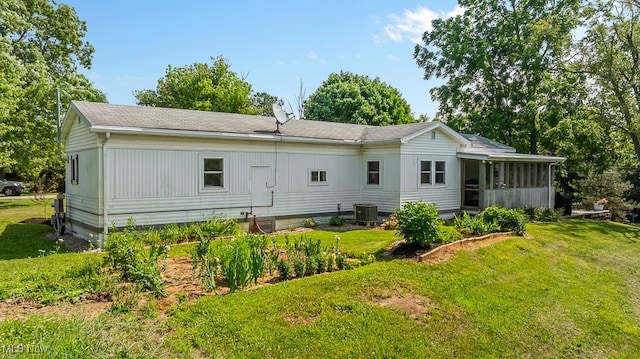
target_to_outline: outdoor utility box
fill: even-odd
[[[356,223],[365,223],[368,225],[372,223],[376,223],[378,218],[377,205],[371,204],[354,204],[354,218]]]

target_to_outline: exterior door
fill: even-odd
[[[464,179],[462,197],[463,203],[463,207],[472,208],[478,208],[480,199],[480,180],[479,161],[473,160],[463,160],[463,177]]]
[[[269,184],[271,175],[271,168],[268,166],[251,166],[251,194],[252,206],[256,207],[265,206],[269,206],[271,203]]]

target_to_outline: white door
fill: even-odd
[[[268,188],[271,175],[271,170],[269,166],[251,166],[251,190],[252,206],[269,206],[271,203],[271,190],[272,189]]]

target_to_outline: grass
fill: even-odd
[[[45,348],[48,356],[141,357],[358,357],[534,357],[538,358],[573,357],[640,357],[640,229],[632,226],[585,220],[573,220],[559,223],[529,225],[528,230],[532,238],[516,237],[470,252],[461,252],[454,258],[433,267],[403,260],[381,261],[359,268],[284,282],[248,291],[203,298],[191,303],[176,304],[169,312],[169,316],[150,319],[140,312],[116,316],[108,314],[90,320],[35,317],[0,322],[0,344],[30,343]],[[0,260],[0,295],[6,295],[6,283],[31,282],[30,278],[17,279],[24,273],[78,267],[92,255],[67,253],[28,259]],[[376,252],[394,240],[393,232],[372,231],[335,233],[318,231],[308,235],[322,240],[325,246],[333,246],[337,233],[343,250]],[[395,299],[406,306],[375,304],[388,299]],[[414,315],[406,311],[414,305],[424,311]],[[188,246],[173,246],[174,254]],[[69,274],[56,279],[60,281],[75,275]]]
[[[56,250],[56,243],[53,241],[47,241],[42,238],[44,234],[51,232],[51,227],[46,225],[40,224],[33,225],[21,223],[20,222],[27,219],[37,217],[42,218],[42,204],[25,199],[15,200],[0,200],[0,260],[34,257],[40,256],[42,250],[47,252]],[[47,204],[50,206],[52,200]]]

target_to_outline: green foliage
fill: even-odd
[[[276,96],[271,95],[265,92],[259,92],[251,95],[252,106],[257,110],[257,115],[268,116],[274,117],[272,105],[275,104],[282,106],[284,105],[284,101]]]
[[[499,225],[494,221],[490,222],[486,222],[481,216],[470,216],[467,212],[463,212],[460,216],[455,216],[454,221],[454,226],[459,232],[465,236],[476,235],[482,235],[499,231],[500,229]]]
[[[587,7],[590,16],[585,24],[587,29],[586,34],[581,41],[579,49],[581,70],[586,72],[594,85],[592,91],[592,100],[600,121],[611,127],[618,136],[623,136],[625,142],[632,146],[636,161],[640,161],[640,118],[637,113],[640,106],[640,97],[638,91],[640,87],[640,74],[638,70],[640,63],[640,5],[637,1],[629,0],[605,1],[590,3]],[[616,213],[616,218],[620,220],[621,213]],[[587,144],[581,141],[581,145]]]
[[[105,264],[121,275],[122,279],[137,284],[141,289],[150,291],[157,295],[166,295],[159,268],[157,264],[158,260],[162,260],[165,267],[168,254],[169,246],[161,243],[151,243],[148,249],[144,247],[141,237],[141,233],[136,230],[135,221],[130,217],[126,226],[122,232],[117,232],[114,226],[110,232],[105,246],[106,256],[104,260]]]
[[[308,228],[312,228],[316,226],[317,225],[313,218],[308,218],[304,220],[304,227]]]
[[[440,226],[439,231],[437,243],[445,244],[452,243],[458,240],[463,239],[463,235],[455,228],[450,226]]]
[[[338,74],[332,73],[314,93],[310,95],[305,104],[305,110],[306,118],[312,120],[382,126],[416,122],[412,116],[410,106],[402,97],[399,91],[383,82],[378,78],[372,79],[367,76],[358,75],[342,71]]]
[[[501,231],[505,232],[512,231],[519,235],[524,235],[526,231],[527,216],[523,212],[516,209],[508,209],[495,206],[484,209],[479,217],[486,223],[496,223]]]
[[[232,292],[249,284],[252,277],[252,248],[247,240],[237,239],[238,240],[228,241],[221,249],[220,255],[221,265],[221,270],[224,278],[227,282]]]
[[[230,69],[230,64],[221,56],[211,58],[213,64],[196,63],[183,67],[176,67],[168,66],[164,77],[160,78],[155,90],[148,89],[134,92],[138,105],[186,109],[233,113],[254,114],[259,112],[253,106],[251,96],[251,85]]]
[[[423,202],[406,202],[402,208],[395,213],[398,223],[398,233],[407,243],[422,246],[427,246],[438,240],[438,231],[441,224],[436,206],[433,204],[427,204]]]
[[[480,133],[489,138],[513,146],[520,152],[537,153],[541,150],[553,150],[553,148],[541,149],[542,144],[554,145],[544,139],[545,132],[556,125],[558,121],[579,111],[586,97],[584,81],[579,74],[564,70],[570,51],[572,29],[579,24],[580,0],[572,0],[559,2],[535,1],[478,0],[461,2],[464,14],[434,21],[432,30],[423,33],[423,43],[416,46],[414,56],[419,67],[424,69],[425,79],[440,78],[445,80],[445,84],[434,88],[430,91],[433,99],[439,102],[439,112],[452,128],[469,133]]]
[[[555,210],[551,208],[539,208],[535,210],[535,214],[532,219],[536,221],[543,222],[558,222],[564,213],[564,209],[559,209]]]
[[[292,261],[287,259],[283,259],[283,260],[278,261],[277,266],[278,271],[280,276],[283,280],[288,280],[294,277],[295,270]]]
[[[583,206],[588,209],[593,209],[593,204],[604,198],[609,202],[605,206],[611,213],[611,219],[615,221],[626,221],[626,215],[633,207],[633,203],[625,199],[626,192],[631,189],[630,183],[624,181],[616,170],[608,170],[600,174],[593,174],[581,182],[580,187],[583,198]]]
[[[105,95],[94,88],[91,82],[83,75],[79,74],[79,68],[90,69],[94,47],[83,39],[87,30],[85,22],[80,19],[74,8],[51,1],[34,1],[4,0],[0,6],[0,89],[0,174],[5,171],[14,172],[25,178],[36,178],[44,171],[63,173],[64,167],[57,155],[56,132],[56,87],[61,89],[61,105],[63,114],[72,99],[102,102],[106,101]]]
[[[332,216],[330,219],[330,225],[335,226],[342,226],[346,223],[346,219],[344,217],[338,216]]]

